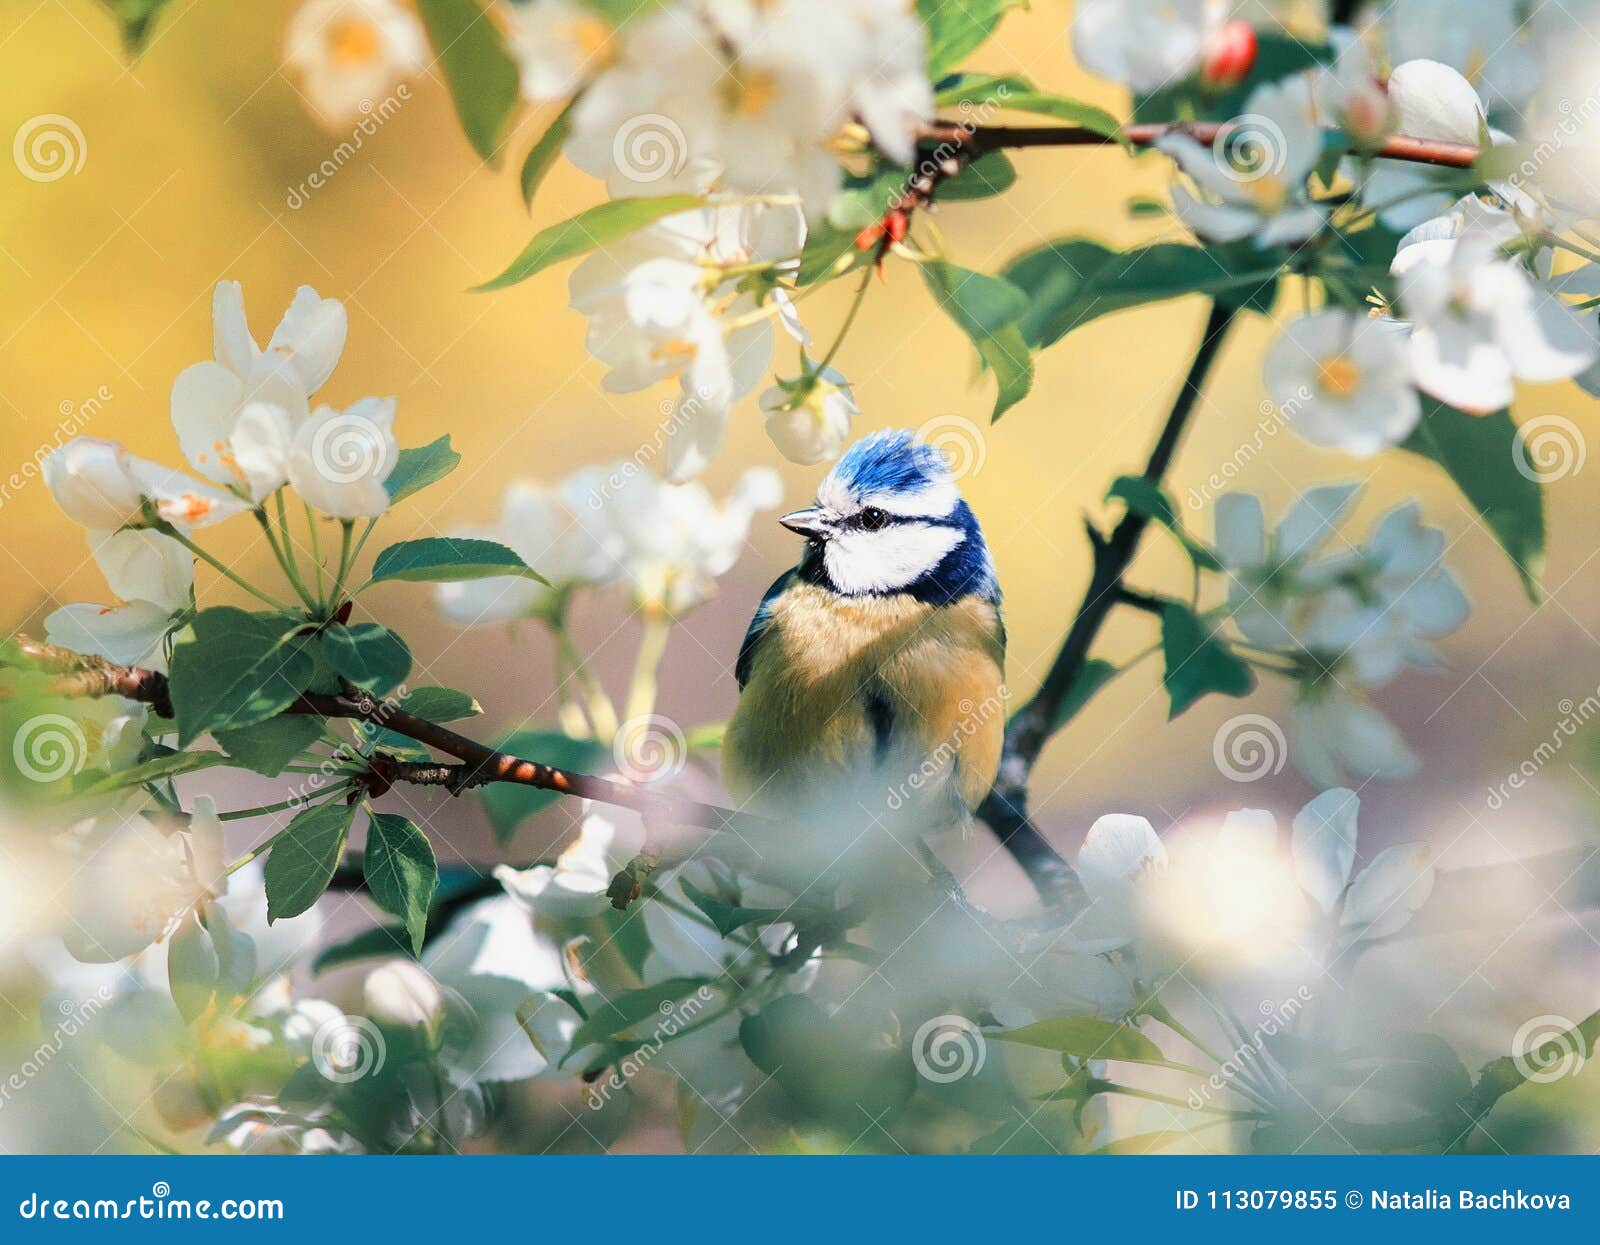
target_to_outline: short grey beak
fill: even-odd
[[[828,530],[821,511],[815,508],[807,508],[794,511],[780,517],[780,524],[791,531],[810,539],[820,539]]]

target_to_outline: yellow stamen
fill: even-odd
[[[780,94],[778,79],[772,72],[761,70],[746,72],[731,67],[720,84],[722,102],[726,111],[750,117],[761,117],[776,101]]]
[[[327,31],[327,47],[329,55],[335,64],[345,68],[352,68],[370,63],[378,58],[380,47],[380,39],[376,27],[370,22],[358,20],[346,20],[332,24]]]
[[[1339,398],[1349,397],[1358,387],[1362,378],[1362,369],[1343,355],[1335,355],[1324,359],[1318,368],[1317,379],[1318,386],[1326,393]]]

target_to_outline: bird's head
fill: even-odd
[[[779,522],[809,541],[799,569],[802,577],[846,596],[905,592],[941,604],[972,593],[991,600],[998,598],[993,566],[977,521],[958,491],[943,453],[936,447],[917,442],[911,430],[894,429],[877,432],[854,444],[821,482],[814,505],[783,516]]]

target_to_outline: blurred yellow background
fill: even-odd
[[[341,406],[368,393],[396,395],[402,445],[453,435],[463,467],[386,520],[377,543],[493,518],[505,484],[519,474],[551,480],[582,464],[628,456],[653,439],[665,391],[608,396],[583,348],[584,320],[567,307],[565,268],[496,295],[465,292],[500,270],[534,230],[601,200],[599,184],[561,163],[540,192],[530,220],[519,199],[515,169],[548,115],[524,113],[499,170],[482,166],[462,137],[442,83],[428,78],[322,189],[295,192],[350,131],[319,129],[279,62],[290,2],[170,5],[145,56],[129,63],[106,11],[92,0],[7,0],[0,42],[0,138],[42,113],[71,117],[87,143],[80,172],[39,183],[0,160],[0,409],[5,475],[55,441],[60,420],[104,388],[108,395],[80,432],[124,441],[139,455],[181,464],[167,409],[172,378],[210,352],[210,291],[218,278],[240,279],[257,336],[264,339],[299,283],[346,302],[352,325],[344,360],[322,399]],[[1414,493],[1452,542],[1448,561],[1475,600],[1472,622],[1446,641],[1447,669],[1406,676],[1377,697],[1425,760],[1421,778],[1363,792],[1363,854],[1396,837],[1432,837],[1449,865],[1531,850],[1592,820],[1595,792],[1575,762],[1595,744],[1582,738],[1537,780],[1542,797],[1490,812],[1483,793],[1551,730],[1562,698],[1583,699],[1600,681],[1600,616],[1594,582],[1598,464],[1549,488],[1551,543],[1545,604],[1530,609],[1504,556],[1439,472],[1398,452],[1366,463],[1315,449],[1282,431],[1244,469],[1239,486],[1264,493],[1272,517],[1306,484],[1353,476],[1369,483],[1353,532]],[[1105,521],[1107,482],[1139,466],[1186,366],[1205,309],[1192,300],[1100,320],[1041,355],[1034,393],[985,434],[983,465],[963,485],[990,538],[1006,592],[1014,692],[1031,692],[1079,598],[1088,569],[1083,517]],[[1227,781],[1212,762],[1213,733],[1242,704],[1211,697],[1170,727],[1155,662],[1114,683],[1048,750],[1036,786],[1041,825],[1069,849],[1100,811],[1141,811],[1163,829],[1191,811],[1252,803],[1291,812],[1313,793],[1292,769],[1248,788]],[[1123,245],[1178,228],[1128,216],[1131,197],[1166,194],[1168,162],[1109,149],[1018,153],[1019,183],[999,201],[951,206],[937,218],[959,263],[989,272],[1042,239],[1085,232]],[[972,382],[972,352],[906,265],[891,265],[838,359],[865,412],[857,431],[954,414],[985,424],[992,382]],[[476,692],[494,729],[553,719],[549,646],[533,629],[460,631],[438,621],[423,589],[399,585],[363,600],[405,633],[432,679]],[[663,678],[662,709],[685,724],[725,717],[736,695],[731,666],[745,623],[767,582],[796,555],[795,540],[764,515],[720,596],[674,633]],[[8,491],[2,507],[6,625],[34,629],[56,604],[106,599],[83,539],[36,478]],[[1258,364],[1274,328],[1255,316],[1231,340],[1171,481],[1180,500],[1254,436],[1263,397]],[[1123,94],[1080,73],[1068,55],[1068,4],[1037,0],[974,59],[980,69],[1022,71],[1052,89],[1126,112]],[[705,480],[718,496],[751,463],[781,465],[789,503],[808,499],[821,472],[781,463],[750,400],[740,404],[729,448]],[[613,595],[584,601],[576,624],[603,677],[620,690],[636,631]],[[1518,416],[1560,413],[1593,431],[1593,403],[1567,386],[1522,393]],[[1154,535],[1133,576],[1141,586],[1175,591],[1186,573],[1176,546]],[[212,535],[248,571],[268,572],[270,556],[253,525],[235,522]],[[1153,640],[1153,622],[1133,613],[1107,628],[1100,654],[1116,660]],[[825,342],[849,300],[843,283],[805,304],[809,327]],[[1247,706],[1287,723],[1285,689],[1267,685]],[[1002,899],[1017,877],[1001,868],[989,885]],[[233,597],[202,570],[207,601]],[[1299,306],[1300,290],[1285,287],[1283,313]],[[480,825],[466,801],[454,816]],[[1207,533],[1210,515],[1185,511]]]

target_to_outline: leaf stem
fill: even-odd
[[[865,296],[871,280],[873,270],[870,266],[865,269],[846,315],[836,336],[826,353],[817,365],[818,372],[828,367],[835,357],[852,327],[863,304]]]
[[[155,529],[176,540],[197,557],[211,566],[229,580],[266,604],[280,611],[287,611],[289,607],[243,578],[197,544],[179,529],[169,524],[161,524]]]

